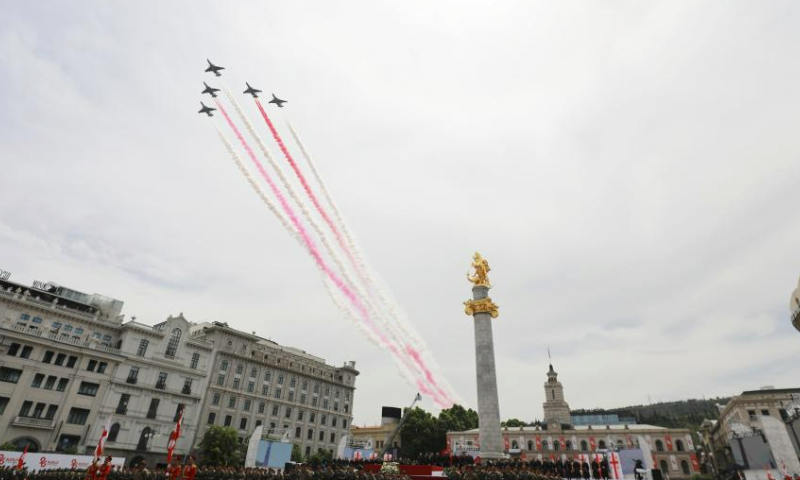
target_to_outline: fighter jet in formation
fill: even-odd
[[[214,73],[218,77],[222,75],[218,72],[225,69],[223,68],[225,67],[216,66],[210,62],[211,61],[207,59],[207,61],[209,65],[205,72],[210,72]]]
[[[218,92],[220,89],[209,87],[204,81],[203,83],[205,87],[205,89],[200,93],[203,94],[208,94],[215,98],[217,97],[216,92]]]
[[[283,107],[283,103],[287,103],[287,101],[279,99],[279,98],[274,95],[276,94],[272,94],[273,97],[274,98],[267,103],[272,103],[276,104],[279,108],[282,108]]]
[[[202,107],[198,112],[200,114],[206,113],[209,117],[212,117],[213,115],[211,112],[216,110],[216,108],[205,106],[203,102],[200,102]]]
[[[254,88],[251,86],[246,82],[247,87],[249,87],[242,93],[251,95],[255,98],[257,98],[259,93],[263,92],[262,91]]]

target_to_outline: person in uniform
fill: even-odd
[[[170,466],[167,467],[167,475],[169,480],[178,480],[181,478],[182,472],[180,461],[177,457],[174,457]]]
[[[138,465],[133,477],[134,480],[148,480],[150,475],[149,469],[148,471],[146,461],[142,460]]]
[[[107,480],[112,470],[112,463],[111,465],[112,458],[109,454],[105,459],[104,463],[100,466],[98,472],[95,477],[98,480]]]
[[[98,459],[94,459],[88,468],[87,468],[85,476],[85,480],[96,480],[99,470]]]

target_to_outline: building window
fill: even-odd
[[[251,393],[254,392],[255,383],[253,382],[248,382],[248,384],[247,391]]]
[[[345,429],[347,428],[347,420],[343,419],[342,422],[342,428]]]
[[[302,410],[298,410],[297,419],[298,421],[302,421],[304,416],[304,411]]]
[[[190,368],[195,369],[197,369],[200,357],[199,353],[193,353],[192,358],[190,364]]]
[[[144,357],[146,353],[147,349],[149,345],[149,340],[145,339],[141,339],[140,342],[137,352],[137,356]]]
[[[147,416],[148,419],[155,419],[156,417],[160,401],[159,399],[153,398],[151,401],[148,411]]]
[[[180,416],[186,405],[182,404],[178,404],[176,408],[176,411],[173,420],[173,422],[177,422]]]
[[[67,378],[63,378],[59,380],[58,385],[56,389],[56,391],[62,392],[66,390],[69,381]]]
[[[251,400],[247,399],[243,402],[243,411],[250,411],[251,404]]]
[[[269,382],[271,378],[271,372],[267,371],[264,375],[264,381]]]
[[[245,430],[247,425],[247,418],[241,418],[240,421],[240,425],[239,427],[241,430]]]
[[[22,406],[19,412],[19,416],[22,417],[30,417],[30,411],[33,405],[33,401],[24,401]]]
[[[309,423],[314,423],[315,421],[315,412],[310,412],[309,419]]]
[[[660,464],[660,470],[665,473],[668,472],[668,466],[666,461],[665,460],[661,460],[659,466]]]
[[[225,427],[229,427],[231,424],[232,420],[232,416],[231,415],[227,415],[225,416],[224,425]]]
[[[250,376],[251,378],[255,378],[257,375],[257,369],[254,367],[253,367],[250,372]]]
[[[265,402],[260,402],[259,405],[258,409],[258,413],[263,414],[265,411]]]
[[[243,365],[240,363],[238,363],[236,369],[236,374],[242,374],[243,370]]]
[[[216,413],[214,412],[209,412],[207,420],[207,424],[212,425],[215,423]]]
[[[52,390],[54,386],[57,379],[57,377],[55,376],[48,376],[48,377],[43,388],[47,390]]]
[[[90,411],[86,409],[78,408],[71,408],[67,419],[66,423],[70,424],[81,425],[85,425],[89,415]]]
[[[329,401],[327,398],[323,400],[323,407],[324,409],[328,409],[329,407]]]
[[[177,350],[182,333],[180,329],[176,328],[172,330],[165,354],[166,358],[174,358]]]
[[[109,442],[116,442],[119,432],[120,428],[120,424],[118,423],[114,423],[111,427],[108,433],[107,440]]]
[[[166,387],[167,373],[163,372],[160,372],[158,378],[155,388],[163,390],[167,388]]]
[[[130,394],[122,394],[119,401],[116,411],[117,414],[126,415],[127,411],[128,404],[131,396]]]
[[[320,442],[323,442],[324,440],[324,436],[325,432],[323,431],[319,431],[319,435],[318,438]]]
[[[76,335],[81,335],[84,333],[84,329],[79,327],[78,327],[74,329],[73,333]]]
[[[290,387],[294,388],[296,385],[296,377],[291,377],[290,380]]]
[[[292,410],[292,408],[290,407],[286,407],[285,412],[285,418],[291,418]]]
[[[25,313],[22,313],[20,316],[20,320],[22,321],[26,321],[30,319],[30,315]]]
[[[278,379],[278,384],[281,385],[283,384],[284,380],[284,376],[281,374],[279,374]]]
[[[89,360],[86,370],[92,372],[94,372],[97,366],[97,361],[95,360]],[[61,358],[63,354],[59,354],[56,359],[55,365],[59,365],[59,358],[60,356]],[[62,362],[63,362],[63,358],[62,358]]]
[[[684,445],[682,441],[683,440],[678,439],[675,443],[676,449],[677,451],[682,452],[684,451]]]
[[[106,370],[108,365],[106,362],[101,362],[98,364],[97,373],[105,373]]]
[[[3,415],[8,404],[10,399],[7,397],[0,397],[0,415]]]
[[[238,378],[234,378],[233,381],[233,388],[235,389],[239,389],[240,385],[240,379]]]
[[[217,383],[218,386],[224,386],[225,382],[225,377],[223,374],[219,374],[218,376]]]
[[[78,358],[79,357],[73,356],[69,356],[67,362],[66,367],[69,368],[74,368],[77,362]]]
[[[43,374],[36,374],[31,385],[32,387],[36,388],[40,388],[43,381],[44,381],[45,375]]]
[[[64,362],[66,358],[66,355],[62,353],[58,353],[56,357],[54,364],[57,366],[63,366]]]
[[[583,451],[587,451],[588,449],[588,445],[586,441],[585,440],[581,440],[580,445],[581,450]],[[531,450],[531,448],[528,449]],[[530,441],[529,443],[531,443]]]
[[[319,392],[319,384],[317,383],[314,384],[313,392],[318,394]]]
[[[301,436],[301,426],[300,428],[299,426],[295,428],[295,438],[300,438]]]
[[[542,444],[542,449],[543,451],[547,451],[549,447],[549,444],[547,440],[543,440],[541,444]]]
[[[302,404],[306,404],[307,397],[305,393],[302,393],[300,396],[300,403]]]
[[[761,415],[764,416],[770,416],[770,414],[768,410],[761,410]],[[23,352],[21,356],[24,358],[29,358],[25,356],[25,349],[23,349]],[[31,348],[29,347],[24,347],[27,348]]]
[[[236,401],[236,397],[232,396],[230,398],[229,396],[228,408],[233,409],[235,409]]]
[[[31,353],[33,349],[31,346],[24,346],[20,355],[20,358],[27,359],[29,358]]]
[[[280,399],[282,393],[281,388],[276,388],[275,391],[275,398]]]
[[[218,393],[214,393],[212,397],[212,405],[219,405],[220,399],[220,394]]]
[[[51,363],[52,360],[54,356],[54,352],[52,351],[46,351],[43,357],[42,362],[47,364]]]
[[[279,406],[277,405],[273,405],[272,412],[272,416],[277,416],[279,413]]]
[[[316,407],[318,403],[318,400],[316,396],[312,398],[312,406]]]
[[[337,417],[332,417],[331,424],[332,427],[337,427],[337,421],[338,423]]]
[[[599,440],[598,444],[598,448],[601,449],[605,449],[606,447],[606,442],[603,440]],[[662,447],[663,449],[663,444]]]
[[[310,428],[309,428],[307,432],[307,440],[313,440],[313,436],[314,430]]]
[[[662,441],[660,440],[656,440],[655,444],[656,446],[656,451],[661,452],[665,451],[664,450],[664,445]],[[604,446],[602,444],[600,448],[604,448]]]
[[[34,317],[32,321],[32,323],[39,324],[43,323],[42,322],[42,318],[40,317]]]
[[[0,381],[10,383],[14,383],[14,384],[18,383],[22,373],[22,370],[15,369],[4,367],[0,367]]]
[[[266,396],[267,395],[269,394],[269,386],[268,384],[264,384],[263,386],[262,384],[262,395]]]
[[[135,384],[138,382],[138,378],[139,368],[137,367],[131,367],[129,371],[128,376],[126,380],[126,383],[131,384]]]
[[[680,464],[681,465],[681,469],[684,475],[690,475],[690,470],[688,462],[686,460],[682,460]]]
[[[294,401],[294,391],[289,391],[288,397],[288,401]]]
[[[222,361],[220,365],[220,369],[223,371],[227,371],[229,364],[227,360],[222,360]]]
[[[554,440],[553,443],[553,450],[555,451],[559,451],[561,447],[561,442],[557,440]]]
[[[99,388],[99,384],[87,382],[81,382],[77,393],[82,395],[91,396],[96,396],[98,392]]]
[[[323,414],[322,416],[321,414],[320,424],[322,425],[326,425],[327,421],[327,416]]]
[[[189,378],[184,379],[184,384],[182,388],[182,393],[186,395],[190,395],[191,393],[191,388],[193,383],[193,379]]]

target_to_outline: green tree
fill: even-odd
[[[328,450],[321,450],[307,458],[307,462],[313,467],[317,468],[316,467],[321,465],[325,465],[331,462],[333,455],[332,451]]]
[[[244,452],[240,451],[238,437],[236,430],[230,427],[223,427],[214,425],[207,430],[199,446],[200,450],[201,464],[205,466],[241,466]]]
[[[303,458],[303,456],[300,445],[296,444],[293,444],[292,448],[291,457],[291,461],[296,462],[302,462]]]
[[[437,418],[428,412],[417,407],[409,413],[400,435],[402,444],[401,452],[405,456],[414,457],[422,453],[438,453],[447,447],[446,436],[447,431],[461,431],[473,429],[478,427],[478,413],[471,409],[466,409],[459,405],[454,405],[450,408],[442,410]]]
[[[501,426],[504,427],[523,427],[527,425],[526,423],[516,418],[513,418],[506,421],[502,422],[501,421]]]

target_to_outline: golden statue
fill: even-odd
[[[488,261],[477,252],[473,255],[472,267],[476,273],[473,277],[467,272],[467,279],[475,285],[478,286],[482,286],[491,287],[487,274],[491,270],[489,266]]]

